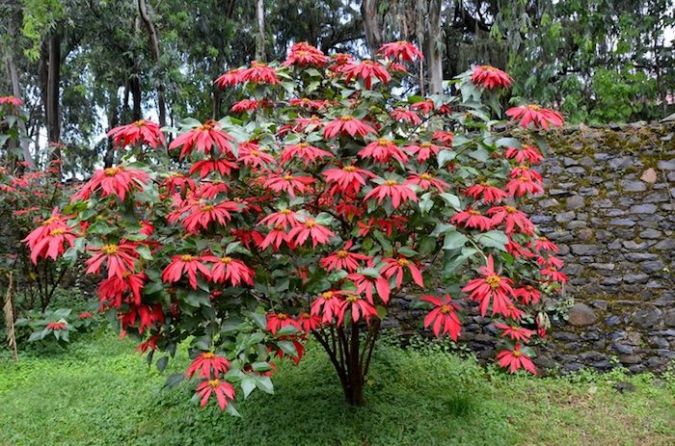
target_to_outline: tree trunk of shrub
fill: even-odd
[[[363,391],[376,338],[379,334],[380,324],[379,320],[374,320],[368,325],[352,324],[347,327],[340,326],[313,332],[315,337],[327,353],[338,375],[347,403],[353,406],[361,406],[365,404]],[[362,328],[368,329],[362,339],[361,332]]]

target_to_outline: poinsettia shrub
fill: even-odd
[[[21,159],[19,122],[26,119],[21,99],[10,96],[1,96],[0,101],[0,180],[0,214],[3,224],[0,228],[0,288],[6,289],[9,284],[9,272],[13,274],[13,289],[11,293],[14,314],[19,315],[34,309],[45,310],[52,301],[67,271],[66,262],[54,262],[57,258],[57,251],[49,252],[50,261],[46,261],[43,256],[38,257],[38,250],[34,251],[34,256],[32,260],[30,250],[21,242],[27,233],[47,218],[55,206],[62,204],[64,188],[60,178],[57,162],[52,162],[40,170],[31,169],[31,164]]]
[[[494,318],[504,340],[497,362],[512,372],[522,368],[535,373],[528,343],[547,331],[547,320],[541,306],[543,294],[558,293],[565,279],[555,245],[541,236],[517,204],[543,192],[541,175],[533,168],[542,161],[542,151],[506,135],[514,124],[538,131],[563,124],[560,114],[534,105],[518,106],[505,112],[513,121],[502,121],[497,96],[512,83],[507,73],[483,65],[449,83],[460,95],[401,96],[399,85],[406,75],[405,65],[423,56],[413,44],[401,42],[384,45],[377,60],[356,60],[346,54],[326,55],[308,44],[295,44],[283,64],[256,63],[227,72],[215,81],[219,87],[236,89],[242,95],[229,116],[217,121],[184,120],[178,129],[162,129],[146,119],[111,130],[110,135],[123,154],[121,165],[96,171],[67,205],[26,238],[38,259],[55,252],[86,257],[87,273],[101,277],[98,292],[101,309],[113,314],[123,333],[141,338],[140,348],[163,368],[180,343],[188,339],[192,363],[184,374],[169,378],[173,384],[185,378],[195,381],[195,399],[206,405],[210,399],[233,414],[237,392],[245,399],[255,388],[271,393],[276,361],[286,358],[298,363],[310,336],[326,351],[350,404],[362,404],[364,382],[387,308],[397,294],[416,295],[429,308],[423,324],[437,335],[458,339],[463,328],[457,300],[475,301],[481,315]]]

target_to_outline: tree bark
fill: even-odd
[[[442,32],[441,23],[441,0],[429,0],[428,7],[428,16],[429,20],[428,25],[427,46],[428,50],[427,52],[429,83],[429,94],[442,94],[443,73],[442,58],[442,40],[441,36]]]
[[[111,92],[108,115],[109,126],[109,130],[119,125],[119,102],[117,89],[113,89]],[[104,168],[109,168],[113,166],[115,152],[112,138],[108,138],[106,148],[106,152],[104,156]]]
[[[265,43],[265,21],[264,0],[256,0],[256,15],[257,21],[258,31],[256,39],[256,54],[255,56],[257,60],[262,62],[266,60]]]
[[[14,49],[11,45],[7,45],[5,56],[6,65],[12,88],[12,95],[18,98],[22,98],[20,82],[18,72],[14,58]],[[28,168],[33,169],[34,167],[34,163],[30,153],[30,148],[27,136],[26,123],[22,120],[18,120],[19,134],[19,143],[24,161],[26,162]],[[13,40],[16,38],[16,31],[11,19],[8,28],[9,37]]]
[[[142,119],[142,110],[141,106],[142,94],[140,79],[135,73],[129,80],[129,90],[131,94],[133,104],[132,105],[132,120],[136,121]]]
[[[330,327],[330,332],[324,329],[313,332],[314,336],[325,350],[338,375],[345,399],[348,404],[358,406],[365,404],[364,387],[374,346],[380,327],[379,320],[373,320],[367,326],[368,330],[364,340],[359,336],[363,324],[353,323],[347,326]]]
[[[166,115],[165,92],[164,84],[161,73],[162,68],[161,67],[159,41],[156,29],[148,14],[145,0],[138,0],[138,7],[141,18],[144,23],[149,35],[149,38],[152,51],[156,64],[157,76],[156,83],[157,81],[158,109],[159,121],[160,127],[166,126]]]
[[[61,38],[57,31],[49,35],[48,49],[47,88],[47,102],[45,108],[47,123],[48,142],[53,144],[53,150],[51,154],[51,159],[57,161],[61,160],[60,139],[60,118],[59,114],[60,88],[61,52]]]
[[[361,7],[361,13],[363,21],[366,42],[370,52],[371,57],[375,57],[376,52],[380,47],[382,43],[382,31],[380,27],[378,12],[378,0],[362,0]]]

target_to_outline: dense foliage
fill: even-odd
[[[672,35],[675,13],[669,0],[518,1],[480,0],[340,0],[302,1],[175,0],[11,0],[0,3],[0,47],[6,76],[0,77],[0,94],[24,98],[28,117],[22,136],[30,139],[27,158],[44,167],[51,157],[60,157],[63,176],[85,178],[97,161],[112,165],[115,160],[111,142],[101,136],[111,128],[149,115],[159,118],[162,126],[188,114],[220,119],[236,98],[232,93],[213,87],[213,81],[225,69],[244,65],[255,59],[281,60],[294,42],[306,41],[326,52],[338,51],[360,56],[375,52],[383,41],[406,40],[416,42],[435,69],[408,67],[415,76],[406,87],[421,93],[438,91],[441,79],[451,79],[474,64],[490,64],[514,74],[513,99],[536,98],[542,104],[562,110],[571,122],[613,122],[660,119],[673,113],[674,68]]]
[[[123,333],[143,339],[139,347],[151,360],[157,351],[174,355],[179,344],[188,339],[193,360],[183,376],[196,380],[196,397],[204,405],[213,397],[221,408],[234,413],[235,384],[246,398],[255,388],[271,393],[276,357],[300,361],[309,335],[326,350],[350,404],[363,404],[363,387],[382,320],[386,317],[388,304],[399,293],[419,295],[430,309],[423,323],[437,335],[457,340],[462,330],[457,298],[477,303],[481,315],[495,317],[504,341],[497,362],[512,372],[522,369],[535,373],[528,344],[533,337],[545,335],[549,322],[542,308],[542,293],[557,293],[565,279],[555,245],[541,236],[516,203],[543,192],[541,175],[532,168],[542,160],[541,150],[508,136],[512,124],[541,131],[564,124],[560,113],[531,104],[507,109],[511,124],[491,118],[500,115],[498,95],[513,82],[505,72],[489,66],[477,66],[454,81],[462,95],[400,96],[398,84],[406,76],[406,66],[423,56],[410,42],[383,44],[375,60],[357,60],[341,52],[328,56],[306,43],[295,44],[283,64],[256,63],[226,72],[215,82],[222,88],[238,90],[244,97],[232,107],[233,114],[219,121],[186,119],[166,137],[159,125],[143,119],[111,130],[110,135],[125,162],[96,171],[63,208],[55,212],[25,239],[34,259],[86,256],[86,272],[102,277],[97,290],[101,308],[113,315]],[[169,358],[164,355],[156,363],[164,370]]]

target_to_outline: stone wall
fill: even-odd
[[[602,370],[621,364],[633,371],[663,370],[675,356],[675,294],[673,281],[675,266],[674,214],[675,190],[675,124],[565,129],[548,135],[550,149],[543,169],[547,194],[527,211],[545,235],[559,244],[570,280],[568,293],[575,301],[566,320],[556,321],[549,341],[540,347],[537,362],[543,367],[572,371],[587,366]],[[493,357],[495,327],[478,315],[466,319],[464,339],[479,357]],[[408,301],[401,302],[404,310],[396,313],[399,324],[407,328],[415,315],[406,310]]]

